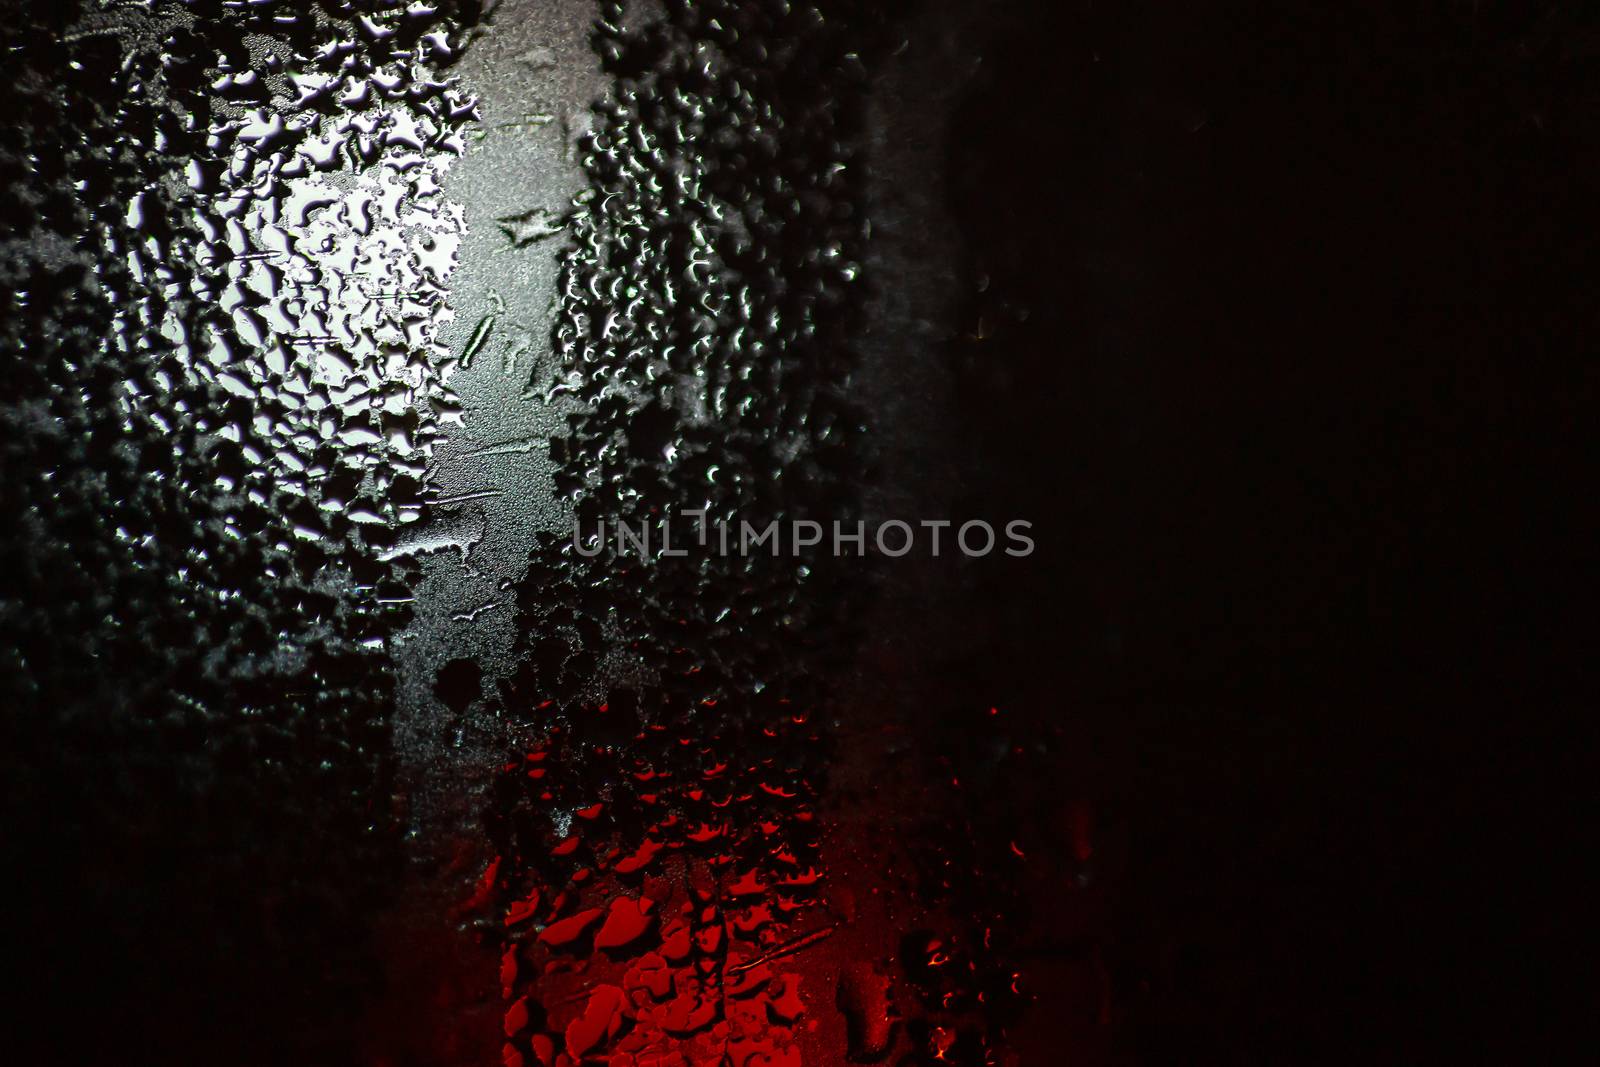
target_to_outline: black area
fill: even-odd
[[[441,703],[457,715],[463,714],[470,705],[483,695],[482,668],[476,660],[462,658],[452,660],[441,667],[436,677],[434,691]]]
[[[1079,745],[1064,761],[1089,781],[1127,845],[1105,936],[1122,1009],[1117,1058],[1139,1063],[1572,1062],[1597,999],[1583,873],[1593,846],[1592,526],[1582,518],[1593,481],[1595,164],[1600,147],[1600,20],[1578,4],[1009,4],[957,120],[949,163],[975,290],[961,388],[971,447],[989,469],[972,512],[1034,517],[1041,547],[1026,569],[1000,572],[962,609],[973,624],[961,681],[992,699],[1045,710]]]

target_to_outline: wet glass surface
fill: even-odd
[[[1578,486],[1594,377],[1564,360],[1587,352],[1589,231],[1576,223],[1598,157],[1591,19],[1564,8],[1292,13],[1269,6],[556,0],[81,0],[6,5],[7,117],[0,125],[0,741],[17,1003],[19,1061],[830,1067],[835,1064],[1436,1062],[1449,1045],[1558,1049],[1554,1023],[1592,1009],[1593,982],[1559,982],[1529,960],[1584,958],[1576,875],[1545,856],[1583,854],[1591,754],[1579,589],[1589,548],[1557,532],[1568,498],[1527,475]],[[676,537],[729,526],[945,521],[946,552],[716,552],[704,541],[661,541],[674,515]],[[953,539],[965,521],[1031,519],[1039,552],[976,558]],[[621,523],[651,547],[588,536]]]

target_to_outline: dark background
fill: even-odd
[[[982,619],[966,678],[1029,707],[1053,707],[1083,744],[1071,759],[1128,845],[1105,935],[1127,999],[1118,1055],[1149,1063],[1569,1061],[1580,1058],[1597,1005],[1587,871],[1593,831],[1592,529],[1584,517],[1593,482],[1595,177],[1600,138],[1600,21],[1581,4],[1007,4],[951,139],[950,178],[974,277],[990,276],[973,309],[988,336],[970,347],[959,403],[987,472],[972,511],[1030,515],[1045,532],[1027,571],[998,574],[968,605]]]

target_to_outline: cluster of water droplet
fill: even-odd
[[[810,716],[779,700],[721,721],[628,698],[581,715],[502,768],[487,826],[496,851],[475,903],[503,936],[501,979],[505,1001],[506,1062],[572,1063],[601,1050],[618,1062],[722,1062],[726,1054],[742,1062],[759,1051],[776,1063],[795,1063],[793,1026],[802,1013],[798,977],[779,964],[832,932],[816,896],[822,871],[814,831],[816,798],[809,783],[820,741]]]
[[[445,75],[475,14],[457,4],[154,1],[39,6],[5,26],[6,54],[17,61],[0,155],[8,236],[0,253],[0,340],[10,368],[0,391],[5,461],[0,504],[13,527],[3,540],[0,656],[10,701],[29,711],[17,759],[38,763],[38,789],[92,811],[71,825],[82,849],[112,850],[135,840],[172,851],[196,895],[163,903],[137,938],[155,939],[192,906],[267,905],[243,885],[261,883],[331,897],[316,921],[339,921],[333,901],[375,879],[373,837],[392,688],[383,641],[401,619],[379,603],[406,571],[383,558],[399,527],[419,517],[427,449],[453,411],[445,354],[435,340],[462,217],[437,188],[472,103]],[[250,843],[251,871],[195,858],[215,832]],[[222,926],[298,944],[306,935],[263,917],[230,915]],[[307,850],[316,850],[320,878],[303,881]]]
[[[451,314],[443,299],[463,227],[461,207],[445,202],[439,183],[472,115],[472,100],[442,71],[458,49],[436,8],[420,5],[355,14],[343,24],[287,4],[262,12],[260,29],[242,25],[234,51],[208,33],[205,53],[191,58],[209,82],[204,154],[189,160],[179,225],[201,241],[195,258],[207,316],[191,326],[171,315],[155,327],[176,342],[170,374],[198,379],[246,402],[225,422],[200,426],[238,443],[251,463],[242,484],[226,478],[223,488],[282,494],[298,538],[391,547],[399,526],[419,520],[425,466],[442,423],[459,418],[459,402],[445,383],[452,367],[436,335]],[[136,278],[174,284],[143,240],[127,249]],[[143,194],[130,206],[131,223],[144,213]]]
[[[809,518],[849,520],[854,506],[848,487],[860,422],[849,401],[851,300],[866,228],[857,206],[852,144],[845,127],[862,74],[849,29],[805,4],[673,4],[657,19],[605,4],[596,43],[617,81],[582,151],[592,187],[580,196],[562,269],[554,371],[534,383],[548,398],[571,397],[579,404],[567,434],[551,441],[558,495],[571,502],[585,530],[600,522],[654,523],[671,513],[704,508],[706,524]],[[660,555],[634,567],[606,552],[591,566],[554,538],[541,562],[579,585],[603,579],[610,602],[557,607],[590,620],[535,624],[533,636],[597,651],[596,641],[571,642],[564,629],[620,627],[649,672],[680,677],[697,667],[693,701],[772,684],[784,642],[800,640],[816,607],[830,600],[817,591],[827,567],[814,559],[692,552],[684,561]],[[578,696],[565,679],[589,673],[587,660],[579,671],[540,671],[537,698]],[[534,573],[527,607],[537,614],[554,606]],[[535,646],[534,661],[551,658]]]
[[[33,225],[35,248],[62,241],[74,250],[70,263],[32,262],[34,275],[8,295],[15,343],[28,363],[12,412],[33,401],[88,454],[80,467],[71,453],[28,472],[24,508],[48,524],[74,502],[60,492],[64,476],[124,477],[100,503],[126,562],[179,580],[187,599],[268,611],[246,649],[198,632],[177,644],[180,654],[203,649],[221,673],[238,671],[255,654],[280,657],[332,614],[304,589],[288,617],[270,618],[271,606],[299,584],[329,595],[394,577],[375,560],[420,513],[429,446],[456,411],[445,352],[435,339],[462,221],[459,207],[445,203],[437,183],[471,115],[471,100],[439,72],[456,54],[458,31],[435,6],[169,4],[113,8],[55,39],[68,84],[38,101],[69,113],[15,156],[25,194],[74,198]],[[381,639],[385,625],[373,619],[350,637]],[[102,449],[121,459],[111,469],[87,470]]]
[[[546,536],[518,585],[519,666],[490,699],[521,733],[486,814],[498,857],[484,884],[506,926],[507,1062],[569,1063],[603,1048],[618,1062],[723,1062],[723,1056],[797,1064],[795,977],[767,964],[827,935],[814,798],[826,744],[816,726],[829,645],[844,634],[846,571],[828,559],[690,550],[681,556],[619,557],[611,544],[587,559],[564,537]],[[615,82],[581,151],[591,187],[578,198],[562,263],[553,360],[530,383],[547,401],[570,406],[569,432],[551,441],[558,492],[587,528],[622,521],[632,527],[702,508],[705,524],[851,518],[859,420],[849,401],[853,288],[866,234],[848,126],[861,86],[861,26],[831,19],[817,4],[669,3],[655,9],[604,3],[595,42]],[[610,930],[618,909],[640,932],[624,941]]]

